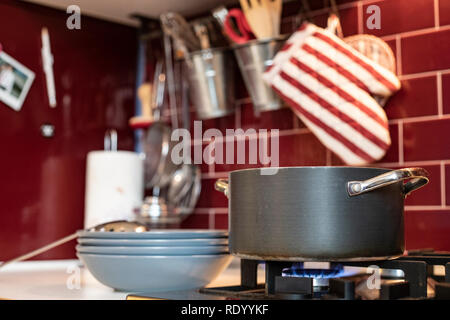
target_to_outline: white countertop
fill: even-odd
[[[87,300],[91,299],[104,300],[124,300],[128,294],[127,292],[118,292],[98,282],[82,264],[79,260],[53,260],[51,261],[31,261],[19,262],[8,266],[0,270],[0,299],[53,300]],[[240,282],[240,262],[238,258],[234,258],[230,265],[218,278],[207,286],[210,287],[232,285],[238,285]],[[79,273],[80,285],[78,289],[74,285],[74,278],[77,272]],[[258,282],[264,282],[264,272],[258,271]]]

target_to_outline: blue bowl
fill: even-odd
[[[124,291],[136,293],[193,289],[205,286],[212,281],[228,266],[232,259],[232,256],[227,254],[219,255],[166,256],[111,255],[97,254],[77,253],[77,255],[92,274],[97,280],[105,285],[120,291]]]

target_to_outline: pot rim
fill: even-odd
[[[356,169],[360,170],[361,169],[380,170],[388,172],[389,171],[395,170],[397,169],[378,167],[367,167],[345,166],[288,166],[286,167],[269,167],[253,168],[249,168],[230,171],[229,174],[240,172],[249,171],[253,171],[272,170],[277,169],[275,170],[296,169],[334,169],[332,170],[339,169]]]

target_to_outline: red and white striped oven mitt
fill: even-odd
[[[367,58],[330,32],[307,22],[289,38],[284,46],[274,58],[273,63],[265,72],[264,79],[282,98],[323,144],[349,165],[358,165],[372,162],[382,158],[391,144],[386,114],[381,106],[370,95],[389,96],[400,88],[400,83],[395,74]]]

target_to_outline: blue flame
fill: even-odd
[[[322,278],[335,278],[343,276],[345,274],[344,267],[339,264],[331,266],[330,269],[305,269],[302,262],[293,263],[293,264],[290,268],[286,268],[282,270],[282,276],[291,277],[303,277],[319,279]]]

